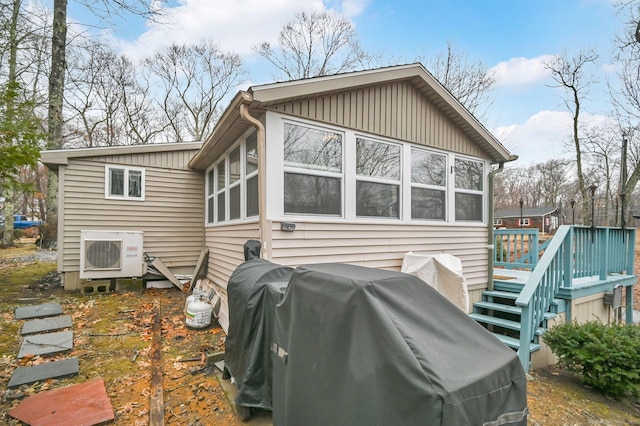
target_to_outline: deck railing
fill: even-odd
[[[519,357],[524,368],[528,369],[531,343],[537,329],[542,325],[544,317],[561,287],[571,288],[574,278],[598,276],[600,280],[606,280],[610,274],[632,275],[635,243],[635,228],[627,229],[601,227],[595,228],[563,225],[558,230],[535,267],[516,301],[516,305],[522,309],[520,338]]]
[[[509,269],[523,269],[532,270],[538,262],[540,249],[539,244],[539,233],[538,229],[498,229],[494,231],[495,244],[494,257],[494,266]]]

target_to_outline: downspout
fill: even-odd
[[[504,170],[504,162],[500,162],[497,169],[491,171],[488,176],[489,207],[488,226],[488,239],[487,243],[488,253],[488,290],[493,292],[494,286],[494,256],[496,248],[495,246],[494,229],[494,175]]]
[[[239,106],[240,116],[257,130],[258,179],[258,189],[259,239],[262,246],[261,257],[265,259],[271,259],[270,236],[270,230],[266,212],[266,161],[265,157],[266,145],[266,134],[264,125],[260,121],[249,114],[249,105],[253,100],[253,94],[242,90],[241,94],[242,98],[242,102]]]

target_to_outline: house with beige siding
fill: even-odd
[[[488,286],[491,254],[491,169],[516,158],[485,128],[419,63],[365,71],[256,86],[240,92],[233,98],[211,135],[188,165],[205,175],[204,242],[209,251],[208,278],[224,291],[230,275],[243,260],[243,244],[251,238],[262,241],[262,257],[277,263],[293,266],[312,263],[338,262],[399,271],[406,252],[437,254],[445,252],[461,259],[472,301]]]
[[[489,281],[492,221],[491,170],[516,158],[419,63],[400,66],[256,86],[237,93],[204,144],[175,144],[46,151],[41,154],[44,163],[59,174],[60,184],[59,217],[59,271],[64,273],[65,288],[76,288],[81,279],[81,230],[143,231],[144,252],[160,257],[174,273],[191,272],[203,247],[209,251],[207,276],[224,294],[229,276],[244,259],[243,246],[248,239],[261,240],[263,258],[290,266],[312,263],[340,262],[399,271],[405,253],[436,254],[445,252],[460,258],[473,303]],[[142,181],[134,197],[108,193],[114,171]]]
[[[104,264],[100,271],[80,270],[87,254],[99,255],[96,263],[118,261],[115,250],[129,250],[121,255],[124,263],[135,249],[137,271],[143,252],[158,257],[175,274],[191,274],[204,245],[202,227],[204,216],[202,205],[204,182],[203,173],[189,167],[188,163],[201,147],[202,143],[178,143],[42,151],[41,161],[59,176],[58,218],[58,267],[65,289],[82,289],[92,283],[80,277],[85,273],[91,278],[123,277],[114,265]],[[138,235],[142,238],[127,248],[109,245],[122,235]],[[93,252],[83,237],[84,233],[95,243]]]
[[[201,144],[174,144],[50,151],[42,152],[42,161],[59,175],[59,271],[63,273],[65,288],[79,288],[89,276],[106,277],[118,270],[122,276],[136,276],[117,262],[139,265],[141,252],[160,258],[174,274],[190,274],[202,253],[208,252],[206,278],[223,295],[219,321],[223,326],[228,317],[224,298],[231,273],[244,261],[244,244],[249,240],[261,241],[261,257],[286,266],[335,262],[400,271],[405,254],[450,254],[460,259],[468,293],[470,316],[480,323],[491,325],[499,339],[518,351],[523,367],[554,362],[538,333],[558,322],[593,317],[608,321],[617,302],[603,303],[608,292],[619,295],[625,287],[627,321],[631,323],[635,229],[561,226],[541,256],[532,230],[494,230],[493,175],[516,158],[419,63],[343,74],[254,86],[235,94],[208,139]],[[513,317],[494,316],[492,312],[503,312]],[[494,231],[502,243],[497,251]],[[494,261],[500,272],[494,276]]]

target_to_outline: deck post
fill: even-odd
[[[626,315],[625,321],[626,319],[626,324],[633,324],[633,287],[635,286],[626,286],[626,308],[625,306],[626,312],[625,311]]]
[[[599,245],[598,250],[598,256],[600,265],[599,272],[599,280],[606,280],[608,276],[609,264],[610,238],[610,232],[609,228],[600,228],[600,238],[597,239]]]
[[[530,345],[532,337],[533,324],[533,312],[531,304],[522,307],[521,316],[520,343],[517,353],[522,366],[525,372],[529,371],[530,361]]]
[[[634,262],[636,233],[636,229],[631,229],[627,228],[622,232],[628,232],[629,236],[627,240],[628,242],[626,257],[626,274],[630,275],[634,273]]]
[[[574,271],[574,253],[576,249],[574,242],[574,228],[572,225],[565,238],[564,244],[563,261],[564,264],[563,269],[562,286],[569,288],[572,286]]]

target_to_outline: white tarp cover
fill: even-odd
[[[418,277],[436,290],[456,306],[465,312],[468,312],[469,304],[469,299],[466,281],[463,275],[462,264],[459,258],[445,253],[434,255],[423,255],[410,252],[405,254],[402,265],[401,271]]]

